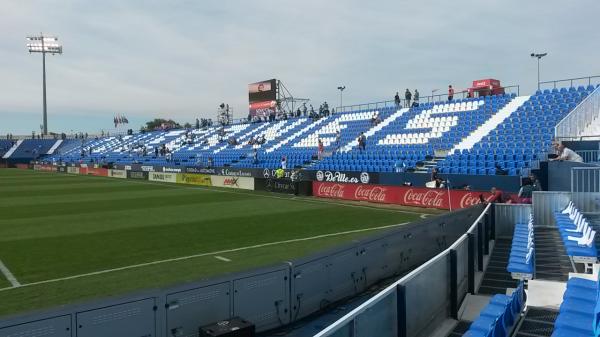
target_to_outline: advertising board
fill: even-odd
[[[152,181],[165,182],[176,183],[177,181],[177,174],[175,173],[168,173],[154,172],[150,172],[149,175],[149,180]]]
[[[127,177],[127,173],[125,170],[121,170],[111,169],[108,172],[108,176],[110,177],[122,179],[126,179]]]
[[[350,184],[321,182],[315,181],[313,184],[313,195],[317,197],[383,203],[420,207],[444,209],[457,209],[466,208],[481,203],[481,200],[490,200],[491,194],[487,192],[460,190],[454,190],[419,188],[399,186],[391,186],[360,184]]]
[[[240,189],[254,190],[254,178],[246,177],[227,176],[223,176],[212,175],[210,178],[213,186]]]
[[[194,185],[203,186],[210,186],[212,185],[211,180],[211,176],[209,175],[201,174],[185,173],[181,173],[176,175],[176,181],[177,183]]]

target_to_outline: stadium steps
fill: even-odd
[[[536,251],[535,255],[536,272],[535,277],[536,279],[567,282],[569,272],[574,272],[573,267],[568,256],[566,255],[560,234],[555,228],[543,227],[537,227],[535,233],[535,243]]]
[[[526,312],[520,323],[515,330],[514,337],[551,337],[553,330],[555,321],[558,315],[558,312],[544,308],[534,307],[529,307]]]
[[[10,157],[18,148],[23,142],[22,138],[21,140],[18,140],[13,147],[12,147],[6,152],[2,158],[6,159]]]
[[[509,117],[522,105],[531,97],[529,96],[520,96],[513,99],[489,119],[467,137],[463,139],[460,143],[454,146],[448,153],[454,153],[455,150],[471,149],[474,145],[480,141],[492,131],[498,127],[503,121]]]
[[[426,161],[424,161],[424,165],[422,167],[418,167],[415,169],[415,173],[429,173],[429,169],[437,168],[437,166],[439,162],[444,160],[445,158],[446,157],[441,157],[435,156],[432,160]]]
[[[481,283],[478,293],[490,295],[499,294],[505,294],[508,288],[516,288],[517,284],[517,281],[513,279],[506,269],[507,267],[511,245],[511,239],[497,239],[486,270]]]
[[[57,140],[55,144],[48,150],[46,154],[51,155],[49,154],[53,154],[56,150],[63,142],[63,140]]]

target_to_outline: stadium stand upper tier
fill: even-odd
[[[48,155],[45,160],[71,163],[84,162],[186,166],[225,166],[255,168],[278,168],[284,155],[287,159],[287,168],[304,168],[320,170],[391,172],[414,168],[426,172],[437,166],[441,173],[492,175],[500,168],[512,176],[526,173],[529,167],[549,149],[555,125],[593,91],[598,89],[592,85],[539,91],[532,96],[500,95],[421,104],[410,108],[387,107],[376,110],[363,110],[333,114],[315,120],[307,117],[292,118],[278,121],[217,126],[200,129],[155,131],[124,136],[115,136],[59,143],[45,140],[29,140],[19,143],[5,154],[5,158],[14,158],[35,152]],[[359,148],[357,138],[363,132],[366,138],[366,149]],[[317,157],[319,138],[325,148],[321,157]],[[164,155],[159,151],[163,146],[171,153]]]

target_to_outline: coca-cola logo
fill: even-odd
[[[387,188],[378,186],[370,186],[368,187],[358,186],[355,191],[355,196],[354,194],[355,199],[360,200],[372,201],[377,202],[386,202],[386,196]]]
[[[426,207],[431,207],[442,208],[446,199],[445,195],[446,191],[438,190],[417,191],[410,189],[405,192],[403,200],[405,204],[408,204]]]
[[[321,184],[318,188],[318,195],[323,197],[336,198],[343,198],[344,196],[344,185],[338,184]]]
[[[481,203],[480,196],[472,193],[465,193],[460,200],[460,208],[465,208]]]

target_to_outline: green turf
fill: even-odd
[[[279,241],[408,222],[417,219],[419,215],[369,207],[355,207],[308,198],[294,198],[255,192],[237,192],[177,185],[15,170],[0,170],[0,258],[22,284],[26,284],[160,260]],[[312,253],[374,232],[363,232],[221,254],[233,261],[224,262],[208,256],[74,279],[0,291],[0,315],[68,303],[85,299],[119,294],[138,289],[161,287],[275,263]],[[9,283],[0,275],[0,288],[10,287]]]

